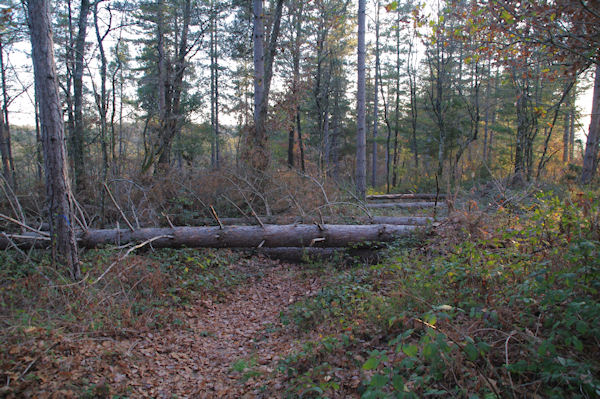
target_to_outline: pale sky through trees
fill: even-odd
[[[14,45],[8,58],[8,68],[17,71],[18,81],[12,82],[12,93],[18,93],[22,91],[21,86],[29,87],[26,93],[22,94],[11,103],[9,109],[12,124],[16,126],[31,127],[35,126],[33,100],[33,76],[30,57],[30,44],[24,40]],[[578,96],[576,104],[580,112],[580,128],[576,133],[580,139],[584,139],[590,122],[590,115],[592,103],[592,91],[590,75],[592,68],[583,75],[586,80],[587,90]],[[85,87],[91,87],[90,72],[97,78],[98,71],[97,60],[98,52],[95,40],[91,35],[87,40],[89,48],[86,54],[86,70],[84,76],[84,83]],[[368,49],[367,66],[367,76],[371,78],[374,67],[374,58],[371,52],[374,45],[374,29],[373,22],[374,6],[372,2],[367,2],[367,45]],[[203,49],[196,54],[195,62],[206,64],[208,60],[208,49]],[[235,124],[235,116],[223,112],[222,121],[227,125]],[[127,81],[128,95],[132,99],[135,95],[135,81]],[[206,114],[196,114],[193,120],[197,123],[206,122],[210,116]],[[116,36],[109,36],[106,47],[108,48],[114,45]],[[348,77],[353,84],[352,92],[355,92],[355,75],[352,71]],[[130,45],[132,59],[135,63],[136,49]],[[274,83],[276,89],[280,81],[275,70]],[[201,46],[208,47],[207,39]],[[422,44],[418,52],[423,53]],[[351,99],[353,93],[348,93]],[[131,36],[130,32],[124,36]],[[356,25],[354,33],[356,36]]]

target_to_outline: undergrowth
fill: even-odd
[[[34,369],[22,376],[23,360],[30,361],[52,349],[50,343],[60,341],[57,337],[67,336],[71,339],[94,336],[109,337],[125,337],[159,329],[169,324],[180,325],[185,318],[178,315],[177,309],[184,310],[189,303],[210,296],[216,300],[229,288],[242,282],[249,276],[239,265],[247,261],[234,252],[219,250],[165,249],[145,251],[122,258],[112,248],[87,251],[82,256],[82,271],[85,276],[82,280],[74,283],[52,266],[45,252],[32,252],[25,263],[15,252],[0,252],[0,263],[4,264],[0,272],[0,340],[4,343],[0,347],[0,384],[4,386],[11,382],[35,378]]]
[[[454,215],[453,223],[440,228],[437,236],[424,244],[408,243],[395,249],[389,258],[379,265],[332,272],[328,284],[318,293],[293,304],[281,317],[301,335],[309,338],[302,349],[282,361],[279,370],[287,375],[290,397],[340,397],[358,391],[363,398],[467,397],[472,398],[572,397],[591,398],[600,396],[600,207],[593,194],[578,194],[561,199],[551,194],[538,194],[527,209],[515,213],[502,208],[493,216],[472,212]],[[360,384],[356,383],[352,367],[359,370]],[[313,329],[322,333],[315,341]]]

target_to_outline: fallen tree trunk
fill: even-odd
[[[406,194],[389,194],[369,195],[365,198],[368,200],[404,200],[421,199],[426,200],[445,199],[447,195],[443,194],[437,194],[415,193],[408,193]]]
[[[309,224],[320,223],[335,224],[349,222],[356,222],[359,224],[382,224],[425,226],[435,222],[435,218],[429,217],[394,217],[390,216],[356,217],[340,217],[336,218],[328,217],[324,217],[323,220],[316,218],[260,216],[258,217],[264,224]],[[257,218],[245,218],[218,218],[223,225],[258,225]],[[197,225],[216,225],[219,223],[213,218],[195,218],[190,220]]]
[[[377,249],[363,248],[313,248],[283,247],[281,248],[274,248],[244,249],[241,251],[249,251],[274,259],[291,262],[308,263],[316,261],[328,261],[336,259],[343,260],[358,259],[364,262],[373,263],[377,261],[380,257],[380,253]]]
[[[399,208],[403,209],[416,208],[426,208],[445,207],[448,205],[444,202],[438,202],[437,204],[434,202],[410,202],[406,203],[381,203],[367,204],[367,208]]]
[[[132,231],[124,229],[89,230],[78,235],[78,244],[84,248],[93,248],[105,245],[115,245],[149,243],[154,247],[203,247],[222,248],[327,247],[368,246],[372,243],[392,241],[401,236],[407,235],[415,231],[415,226],[402,226],[386,224],[370,225],[278,225],[248,226],[203,227],[145,228]],[[3,233],[0,237],[0,249],[10,248],[13,244],[22,247],[44,247],[48,245],[48,238],[36,234],[12,235]]]

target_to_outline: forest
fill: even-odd
[[[0,397],[56,398],[273,398],[600,398],[600,178],[597,171],[600,145],[600,4],[591,0],[434,0],[20,0],[2,0],[0,12]]]

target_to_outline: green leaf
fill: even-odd
[[[583,344],[577,337],[573,336],[572,339],[572,343],[576,350],[581,352],[582,350],[583,352]]]
[[[474,344],[470,343],[468,343],[464,348],[465,353],[466,353],[469,360],[474,361],[476,360],[479,354],[479,352]]]
[[[423,354],[426,359],[431,360],[437,353],[438,352],[436,347],[435,344],[431,343],[429,343],[425,345],[423,349]]]
[[[398,2],[397,1],[393,1],[389,3],[385,6],[386,11],[389,12],[396,10],[398,6]]]
[[[514,21],[514,17],[506,10],[504,10],[501,15],[502,19],[506,22],[512,24]]]
[[[418,353],[418,348],[416,345],[412,344],[410,345],[404,345],[402,348],[402,350],[407,356],[412,357],[416,357],[416,356]]]
[[[392,384],[395,390],[400,391],[400,392],[404,391],[405,387],[402,376],[401,376],[397,374],[392,377]]]
[[[372,356],[363,364],[362,368],[365,370],[372,370],[376,368],[377,368],[380,363],[380,359],[378,357]]]
[[[369,385],[372,387],[376,388],[380,388],[384,386],[388,383],[389,379],[387,376],[377,374],[372,377],[372,378]]]

